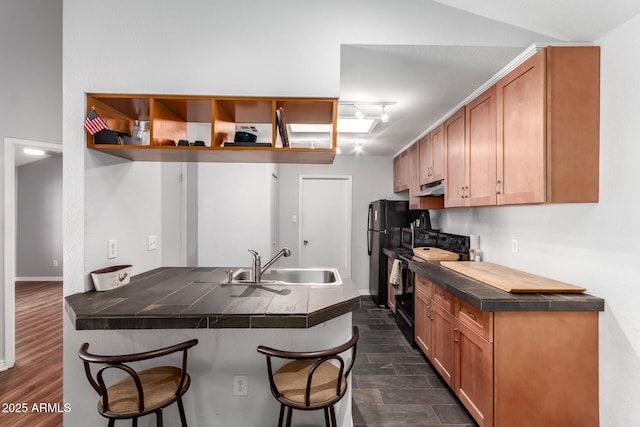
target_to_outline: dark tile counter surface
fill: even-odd
[[[510,293],[485,284],[441,266],[439,262],[429,262],[419,260],[415,259],[409,262],[409,269],[478,309],[484,311],[604,311],[604,299],[584,293]],[[383,249],[384,254],[390,257],[394,257],[405,249],[399,248]]]
[[[342,279],[343,285],[254,285],[226,284],[226,268],[216,268],[162,267],[134,276],[128,285],[108,291],[78,293],[65,298],[65,309],[77,330],[146,329],[233,328],[308,328],[357,309],[360,305],[360,297],[350,279]]]

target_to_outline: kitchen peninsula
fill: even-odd
[[[134,277],[130,284],[107,292],[91,292],[75,294],[66,298],[65,308],[77,330],[94,329],[180,329],[217,328],[308,328],[357,309],[360,304],[359,295],[349,279],[343,279],[343,285],[274,285],[266,283],[260,285],[226,284],[228,268],[165,267],[152,270]]]
[[[134,352],[197,338],[200,342],[189,354],[188,370],[192,378],[192,387],[185,396],[185,408],[190,425],[261,425],[267,420],[276,422],[279,408],[269,391],[265,358],[255,350],[261,344],[297,351],[327,348],[346,342],[351,334],[351,312],[360,306],[360,297],[350,279],[342,278],[342,284],[323,285],[227,284],[228,268],[202,267],[162,267],[134,276],[129,284],[110,291],[79,293],[65,297],[66,321],[70,321],[75,332],[65,337],[65,343],[74,343],[66,348],[78,349],[83,342],[89,342],[94,352],[110,354]],[[102,421],[95,408],[97,397],[83,377],[81,364],[78,359],[78,372],[70,374],[77,384],[67,397],[73,408],[64,421],[71,424],[97,425]],[[339,425],[345,427],[351,425],[351,392],[335,407]],[[323,419],[322,411],[297,411],[294,420],[314,423]],[[235,396],[233,384],[235,376],[247,376],[247,396]],[[165,413],[167,425],[177,421],[177,411]]]

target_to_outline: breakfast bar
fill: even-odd
[[[90,350],[105,354],[127,354],[163,347],[196,338],[200,341],[189,353],[188,369],[192,379],[191,388],[183,399],[188,425],[273,425],[277,423],[279,406],[270,393],[264,356],[255,351],[260,344],[293,351],[313,351],[334,347],[347,341],[351,336],[352,321],[350,313],[360,307],[360,297],[350,278],[342,278],[337,284],[278,284],[265,280],[262,284],[228,283],[228,267],[162,267],[134,276],[129,284],[104,292],[90,291],[65,297],[66,322],[70,325],[65,339],[65,357],[77,360],[77,371],[65,370],[65,384],[69,384],[65,398],[72,404],[72,411],[65,415],[65,423],[72,425],[99,425],[104,422],[95,410],[97,397],[84,377],[77,351],[84,342],[90,343]],[[351,389],[336,406],[337,425],[345,427],[351,426]],[[323,411],[295,411],[294,422],[313,423],[323,422]],[[165,412],[165,425],[179,425],[177,410],[169,408]],[[234,391],[236,377],[246,378],[246,395],[236,395]]]

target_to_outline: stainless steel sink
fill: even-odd
[[[331,268],[287,268],[285,269],[272,269],[262,274],[261,284],[305,285],[339,285],[343,283],[337,269]],[[241,269],[234,272],[232,283],[254,283],[252,271],[248,269]]]

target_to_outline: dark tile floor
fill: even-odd
[[[358,345],[358,353],[353,371],[353,418],[354,426],[397,427],[437,426],[442,427],[478,427],[471,417],[420,351],[411,347],[395,324],[395,318],[390,310],[376,307],[370,297],[363,295],[361,308],[353,313],[353,323],[360,328],[360,339]]]

